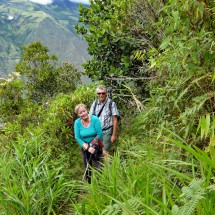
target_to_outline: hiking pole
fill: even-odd
[[[87,152],[86,155],[86,167],[82,180],[83,181],[86,175],[86,172],[89,178],[89,173],[90,169],[89,171],[90,164],[89,163],[92,157],[92,155],[90,152],[90,156],[88,160],[87,158]]]

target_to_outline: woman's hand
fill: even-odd
[[[85,144],[84,142],[83,147],[84,150],[88,150],[89,149],[88,146],[89,146],[86,142]]]
[[[94,148],[89,146],[89,144],[85,143],[84,142],[83,149],[86,150],[92,154],[94,154],[95,150]]]
[[[94,154],[95,150],[93,147],[89,147],[88,152],[91,152],[89,153]]]

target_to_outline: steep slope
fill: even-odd
[[[81,70],[81,64],[85,62],[89,57],[87,50],[87,42],[77,36],[73,27],[75,23],[77,23],[79,14],[78,5],[67,0],[55,0],[53,4],[45,5],[41,5],[33,3],[27,0],[9,0],[11,1],[1,0],[0,5],[0,27],[1,25],[0,34],[0,76],[4,76],[14,70],[15,63],[19,62],[21,54],[21,45],[27,45],[32,42],[39,40],[50,49],[50,52],[57,55],[59,59],[59,62],[72,62]]]

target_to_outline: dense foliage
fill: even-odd
[[[215,214],[215,150],[214,83],[215,77],[214,64],[214,2],[207,0],[203,1],[195,0],[156,0],[109,1],[93,0],[90,7],[80,6],[80,24],[76,26],[77,30],[89,42],[89,52],[93,58],[85,65],[86,73],[96,81],[103,79],[104,83],[114,88],[113,96],[123,114],[120,136],[114,146],[114,153],[105,161],[102,172],[93,171],[92,185],[82,182],[83,172],[80,151],[73,139],[73,124],[75,117],[73,110],[76,104],[83,102],[89,106],[93,100],[96,84],[76,87],[75,82],[71,82],[75,90],[68,91],[69,85],[64,78],[55,76],[55,59],[48,54],[47,49],[38,43],[33,43],[40,46],[39,51],[44,51],[38,63],[39,68],[30,67],[35,59],[31,59],[30,63],[25,59],[17,67],[22,74],[29,75],[27,83],[15,73],[7,80],[1,80],[0,87],[3,122],[0,129],[1,150],[0,169],[2,175],[0,182],[0,212],[10,214],[89,214],[181,214],[186,215],[197,214],[202,215]],[[62,93],[58,90],[50,97],[52,90],[47,85],[47,94],[43,91],[44,98],[37,100],[27,96],[28,92],[42,90],[43,80],[51,80],[54,84],[63,82]],[[65,74],[72,68],[68,65],[63,65],[58,75]],[[31,77],[36,70],[38,79],[34,82]],[[23,89],[25,82],[28,88]]]
[[[51,98],[60,93],[68,93],[73,91],[80,82],[80,77],[81,73],[71,64],[67,63],[62,63],[62,67],[56,67],[58,58],[57,59],[56,55],[50,54],[48,48],[43,46],[39,41],[32,43],[27,47],[23,47],[22,62],[16,65],[16,72],[21,74],[26,78],[27,86],[27,93],[31,99],[40,102],[44,99]]]
[[[112,161],[119,160],[112,165],[112,169],[106,171],[111,174],[115,167],[116,172],[112,174],[114,178],[112,185],[114,189],[109,189],[106,177],[100,176],[103,180],[95,183],[102,183],[94,189],[88,186],[90,198],[95,199],[91,202],[100,203],[98,211],[94,205],[85,198],[87,214],[100,212],[104,214],[112,213],[121,214],[209,214],[215,211],[214,198],[214,73],[214,67],[215,63],[214,52],[214,3],[210,1],[173,0],[169,1],[148,1],[136,0],[131,2],[121,1],[96,1],[90,9],[81,7],[81,17],[80,21],[89,26],[84,27],[80,25],[78,29],[88,42],[93,59],[86,64],[86,72],[94,77],[100,74],[99,78],[103,79],[107,74],[113,78],[123,76],[124,80],[122,86],[128,88],[136,106],[136,110],[141,110],[139,102],[141,101],[143,111],[136,117],[126,115],[126,122],[133,122],[132,125],[125,123],[126,135],[120,139],[120,144],[118,149],[119,157],[114,157]],[[124,64],[118,60],[118,67],[109,73],[111,66],[109,62],[113,62],[118,59],[118,52],[114,49],[113,40],[119,38],[120,43],[125,37],[134,39],[126,44],[125,58],[128,66],[119,73],[117,68]],[[91,196],[92,190],[99,190],[98,194],[105,193],[104,199],[97,200],[97,196]],[[109,49],[117,54],[107,58],[103,53],[103,49],[109,54]],[[120,37],[113,33],[117,24],[121,24],[118,33],[124,36]],[[109,65],[106,70],[102,67],[93,67],[100,64],[102,58],[104,65]],[[114,20],[114,14],[119,14],[119,5],[125,5],[121,8],[119,18]],[[134,191],[140,177],[141,188],[136,189],[140,192]],[[137,67],[139,80],[135,79]],[[134,174],[133,179],[129,174],[129,170]],[[106,12],[109,4],[111,8],[110,12]],[[110,205],[104,206],[109,199]],[[101,39],[107,39],[106,45]],[[147,81],[140,82],[141,77]],[[141,96],[140,92],[148,92]],[[165,172],[162,178],[162,168]],[[136,170],[141,175],[135,175]],[[121,44],[116,46],[121,49]],[[132,166],[128,166],[131,161]]]
[[[144,52],[154,47],[158,47],[162,38],[161,31],[157,31],[155,26],[153,26],[158,19],[159,14],[163,4],[165,4],[161,1],[127,1],[115,0],[101,1],[91,1],[91,5],[90,8],[80,6],[80,12],[79,25],[76,25],[77,32],[84,36],[89,46],[88,50],[92,57],[84,66],[87,75],[96,80],[104,80],[108,83],[113,82],[116,86],[116,81],[123,81],[127,83],[131,80],[136,83],[135,87],[138,89],[139,85],[145,84],[144,80],[150,78],[149,75],[148,66],[149,58],[139,61],[135,56],[138,50]]]
[[[48,54],[48,49],[39,42],[34,42],[27,47],[23,47],[23,59],[21,63],[17,64],[16,71],[10,75],[7,79],[1,79],[0,88],[0,111],[1,115],[0,122],[0,149],[1,153],[0,164],[1,177],[0,182],[0,209],[1,213],[14,214],[39,214],[52,213],[53,210],[58,214],[65,210],[69,210],[68,207],[77,195],[76,179],[80,177],[81,172],[80,151],[74,142],[72,125],[76,117],[73,110],[76,104],[83,102],[87,104],[93,99],[94,87],[76,87],[80,82],[80,78],[81,74],[72,64],[64,63],[59,67],[57,67],[57,56]]]
[[[72,126],[76,117],[73,110],[76,104],[83,102],[89,105],[89,102],[92,102],[95,88],[94,86],[83,87],[81,86],[71,94],[60,94],[54,99],[45,104],[41,104],[32,103],[29,99],[27,104],[20,109],[19,113],[10,117],[6,124],[1,124],[0,131],[0,141],[1,139],[0,149],[1,153],[0,164],[1,177],[0,182],[1,197],[0,204],[0,211],[9,214],[50,214],[54,211],[58,214],[67,211],[71,211],[70,205],[77,197],[78,189],[76,180],[82,177],[82,167],[80,150],[74,141]]]

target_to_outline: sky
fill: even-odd
[[[29,0],[29,1],[40,4],[44,5],[49,4],[50,4],[54,1],[52,0]],[[89,0],[69,0],[69,1],[78,3],[89,4]]]
[[[89,4],[89,0],[69,0],[69,1],[78,3]]]

